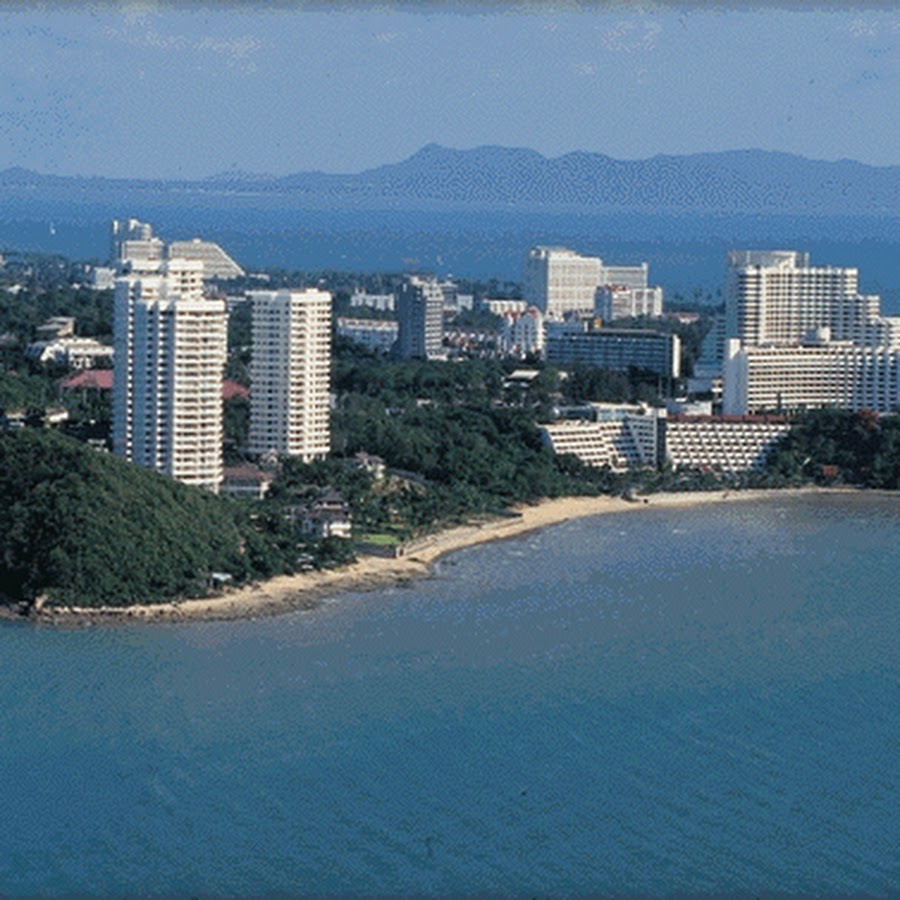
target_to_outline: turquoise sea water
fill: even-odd
[[[339,595],[318,610],[256,621],[57,630],[15,625],[0,626],[0,894],[243,893],[421,893],[784,892],[896,894],[900,888],[898,788],[898,633],[900,501],[854,495],[636,511],[575,522],[446,557],[431,580],[373,593]]]

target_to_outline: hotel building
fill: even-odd
[[[272,453],[299,457],[305,462],[326,456],[330,449],[330,415],[329,400],[331,345],[331,293],[312,289],[297,291],[283,289],[278,291],[254,291],[248,294],[252,303],[252,338],[249,451],[261,455]]]
[[[602,261],[595,257],[584,257],[570,250],[560,247],[536,246],[527,253],[524,270],[524,293],[527,304],[535,306],[547,316],[561,318],[568,313],[593,315],[597,287],[601,284]]]
[[[740,415],[763,411],[790,411],[823,406],[891,412],[898,406],[898,361],[900,357],[900,318],[881,316],[878,296],[859,294],[856,268],[810,267],[808,255],[794,251],[734,251],[730,253],[726,290],[726,331],[728,338],[723,367],[723,413]]]
[[[856,410],[866,408],[882,413],[890,413],[900,407],[900,348],[825,341],[800,346],[770,347],[743,346],[733,339],[728,342],[724,367],[723,413],[738,415],[767,411],[787,412],[816,407],[830,406]]]
[[[115,374],[113,400],[113,448],[119,456],[187,483],[217,492],[222,481],[222,377],[227,351],[227,316],[224,300],[204,298],[202,290],[203,270],[202,262],[177,259],[163,261],[137,258],[131,272],[116,279],[114,306]]]

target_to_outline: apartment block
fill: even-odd
[[[399,359],[440,359],[445,357],[443,346],[443,315],[444,295],[440,285],[435,280],[411,276],[400,286],[397,296],[398,336],[395,352]]]
[[[116,280],[114,311],[115,373],[113,399],[113,447],[119,456],[184,482],[217,492],[222,481],[222,377],[227,351],[227,314],[224,301],[202,296],[203,265],[198,261],[172,259],[153,266],[156,272],[128,274]]]
[[[254,291],[249,293],[252,309],[251,403],[249,449],[254,454],[263,455],[272,453],[299,457],[305,462],[326,456],[330,450],[331,293],[312,289],[293,291],[284,289],[277,291]]]

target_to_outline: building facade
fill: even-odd
[[[638,317],[660,318],[663,313],[663,291],[661,287],[632,287],[615,284],[610,284],[598,288],[596,294],[596,312],[605,322]]]
[[[884,346],[869,346],[844,342],[824,342],[804,346],[770,347],[743,346],[732,338],[728,343],[724,368],[723,413],[735,415],[763,412],[787,412],[826,406],[857,410],[866,408],[881,413],[890,413],[900,407],[900,349]]]
[[[443,313],[444,295],[440,285],[435,280],[411,276],[401,286],[397,294],[398,336],[394,354],[401,359],[444,359],[443,340]]]
[[[527,303],[536,307],[547,316],[561,318],[570,313],[590,315],[594,312],[596,290],[601,283],[602,261],[596,257],[586,257],[562,247],[537,246],[531,249],[526,256],[524,271],[524,293]]]
[[[649,371],[665,378],[680,378],[680,360],[681,350],[680,339],[676,334],[637,329],[597,328],[580,333],[547,333],[546,356],[548,363],[565,367],[579,364],[625,372],[632,368]]]
[[[326,456],[330,450],[330,421],[331,293],[312,289],[293,291],[284,289],[277,291],[254,291],[249,294],[252,305],[251,403],[249,449],[253,454],[264,455],[272,453],[299,457],[305,462]]]
[[[810,267],[808,254],[792,251],[731,251],[728,255],[728,267],[726,285],[726,329],[728,337],[740,339],[745,346],[779,345],[786,346],[799,344],[811,330],[829,328],[833,339],[863,342],[868,323],[880,316],[880,302],[877,296],[858,294],[859,273],[856,268]]]
[[[125,275],[116,280],[114,312],[115,375],[113,397],[113,449],[117,455],[186,483],[217,492],[222,480],[222,377],[227,353],[227,314],[223,300],[204,298],[202,290],[203,268],[201,262],[173,259],[159,265],[157,271]]]

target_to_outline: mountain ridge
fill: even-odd
[[[207,206],[252,205],[254,197],[266,208],[397,209],[474,209],[569,210],[657,212],[848,214],[897,215],[900,192],[900,166],[873,166],[853,160],[815,160],[789,153],[754,149],[705,152],[685,155],[660,154],[640,160],[619,160],[599,152],[575,151],[549,158],[532,149],[489,145],[461,150],[430,143],[403,160],[346,175],[316,171],[273,175],[232,170],[197,179],[126,178],[45,175],[17,166],[0,171],[0,205],[30,200],[112,203],[149,203],[167,205],[187,200]]]

